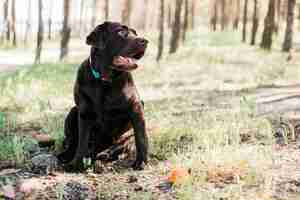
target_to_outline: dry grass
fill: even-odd
[[[270,199],[268,195],[272,189],[270,185],[270,175],[266,171],[273,163],[274,154],[272,149],[273,137],[271,126],[266,119],[255,116],[255,100],[244,96],[246,91],[261,85],[295,83],[300,74],[297,58],[288,64],[285,60],[286,55],[276,50],[268,53],[241,43],[237,32],[212,33],[204,29],[200,29],[188,34],[189,38],[177,54],[170,56],[166,54],[160,63],[155,63],[156,41],[151,33],[147,36],[152,41],[147,54],[141,64],[141,68],[134,74],[141,97],[146,101],[145,111],[148,124],[152,131],[151,136],[151,160],[158,160],[158,164],[154,167],[162,174],[168,175],[163,161],[169,161],[172,166],[180,166],[186,169],[191,169],[191,178],[186,182],[175,187],[177,199],[256,199],[263,194],[260,199]],[[0,111],[5,114],[7,120],[4,126],[0,124],[1,131],[8,135],[20,135],[21,127],[25,124],[32,123],[42,127],[42,131],[61,141],[63,133],[63,120],[66,113],[73,103],[72,96],[72,87],[74,82],[77,65],[64,63],[36,65],[24,69],[12,74],[2,76],[0,82]],[[132,199],[151,199],[151,193],[142,193],[142,197],[137,194],[132,195]],[[83,58],[86,52],[82,52],[71,61],[78,61]],[[114,191],[108,194],[99,189],[99,194],[110,197]],[[115,183],[117,190],[122,186]],[[0,152],[6,148],[0,148]],[[148,170],[152,171],[151,165]]]

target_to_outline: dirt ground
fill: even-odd
[[[90,172],[83,174],[66,174],[62,172],[57,172],[53,174],[38,176],[25,171],[13,169],[5,169],[0,172],[0,177],[4,180],[10,180],[14,183],[15,187],[25,192],[25,196],[19,197],[17,190],[8,187],[5,189],[7,193],[18,198],[31,199],[45,199],[58,198],[69,199],[76,198],[72,195],[81,194],[85,194],[84,199],[95,199],[95,191],[100,191],[100,196],[102,195],[104,199],[128,199],[130,191],[134,193],[139,193],[144,197],[150,194],[157,199],[175,199],[171,189],[158,189],[163,184],[167,176],[155,174],[155,164],[150,164],[143,173],[131,171],[127,172],[115,166],[107,168],[108,173],[98,174]],[[212,100],[211,103],[234,101],[239,101],[241,97],[241,93],[246,97],[254,98],[257,108],[257,115],[263,115],[272,119],[280,125],[280,120],[291,122],[291,126],[296,127],[300,122],[300,84],[293,85],[275,85],[256,88],[245,91],[223,92],[221,90],[219,94],[215,94],[210,98],[206,97],[206,101]],[[282,200],[283,199],[295,200],[300,198],[300,143],[295,142],[287,145],[282,145],[278,148],[274,148],[275,154],[274,161],[275,165],[268,169],[266,173],[273,174],[273,178],[272,183],[275,193],[273,191],[272,199]],[[10,65],[2,64],[0,67],[1,71],[12,71],[17,69],[16,65]],[[123,188],[114,188],[114,180],[118,180],[118,183],[122,182]],[[110,196],[112,191],[106,193],[105,190],[116,190],[114,196]],[[57,193],[58,187],[62,187],[62,194]],[[280,115],[282,119],[275,118]]]
[[[33,174],[25,170],[15,169],[7,169],[0,171],[0,181],[11,183],[14,187],[7,186],[5,189],[6,194],[12,195],[13,198],[26,199],[75,199],[71,195],[76,195],[84,194],[83,199],[95,199],[95,191],[97,191],[102,200],[109,199],[117,199],[115,200],[127,199],[131,195],[136,193],[136,199],[151,197],[155,199],[175,199],[172,189],[160,187],[165,181],[167,174],[156,174],[156,163],[150,163],[148,167],[142,172],[134,172],[130,170],[121,168],[117,165],[107,166],[106,169],[107,173],[96,174],[91,172],[80,174],[76,174],[60,172],[41,176]],[[239,102],[242,96],[255,99],[257,111],[257,115],[264,116],[273,121],[275,127],[280,127],[282,121],[289,126],[294,128],[297,134],[297,127],[300,123],[300,83],[291,85],[275,85],[265,86],[239,91],[222,91],[209,93],[204,91],[205,95],[197,95],[197,101],[217,105],[221,102],[225,104],[236,105],[234,102]],[[266,174],[272,174],[272,179],[270,182],[274,190],[271,197],[262,195],[262,200],[272,199],[281,200],[295,200],[300,199],[300,145],[297,141],[287,144],[274,147],[275,154],[273,166],[266,170]],[[4,55],[4,60],[1,54],[0,72],[16,71],[21,63],[24,66],[32,64],[32,57],[33,51],[25,55],[21,53],[13,56],[9,53]],[[57,52],[48,48],[44,61],[48,61],[58,56],[50,52]],[[18,197],[18,190],[25,191],[25,196]],[[81,52],[75,48],[71,48],[76,49],[69,54],[76,55]],[[190,110],[197,109],[197,105]],[[17,63],[11,62],[17,59]],[[143,96],[147,97],[147,91]],[[124,185],[120,189],[119,185]],[[117,180],[118,184],[114,185]]]

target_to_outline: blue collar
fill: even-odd
[[[91,70],[93,75],[95,79],[100,79],[101,77],[100,73],[98,72],[91,66]]]
[[[97,71],[93,68],[91,60],[91,56],[89,59],[89,65],[91,69],[93,75],[95,79],[101,79],[101,75],[100,72]]]

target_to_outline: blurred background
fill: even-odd
[[[266,29],[265,44],[261,44],[262,48],[271,49],[273,33],[283,43],[285,39],[285,51],[289,51],[292,44],[294,25],[297,29],[300,6],[296,0],[289,7],[288,0],[261,1],[257,0],[206,0],[202,1],[194,0],[150,0],[56,0],[0,0],[1,9],[0,16],[0,49],[17,48],[17,47],[32,50],[36,48],[34,55],[29,55],[29,51],[27,58],[10,60],[9,55],[2,53],[2,64],[24,64],[41,61],[41,56],[43,61],[51,61],[67,57],[70,48],[73,55],[80,54],[80,50],[84,45],[84,37],[98,24],[108,21],[118,21],[130,26],[142,32],[150,34],[159,47],[163,49],[163,41],[168,39],[167,45],[175,51],[184,42],[187,32],[200,28],[212,31],[239,31],[240,40],[244,42],[248,39],[251,45],[263,43],[262,32]],[[172,34],[172,38],[164,38],[163,36]],[[76,46],[69,48],[69,43]],[[160,30],[162,36],[158,35]],[[43,48],[45,52],[41,53]]]

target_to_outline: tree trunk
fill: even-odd
[[[165,10],[164,5],[164,3],[165,5],[164,0],[160,0],[160,13],[159,30],[159,37],[158,52],[156,60],[159,61],[161,58],[163,53],[164,43],[164,10]]]
[[[79,19],[79,35],[81,36],[82,33],[83,19],[84,3],[84,0],[80,0],[80,12],[79,16],[80,14]]]
[[[189,12],[188,14],[189,10],[189,0],[185,0],[185,5],[184,16],[183,31],[182,36],[182,40],[185,41],[186,39],[186,35],[188,27],[189,22],[188,18],[189,16]]]
[[[10,21],[8,16],[9,0],[6,0],[4,3],[4,22],[6,39],[9,43],[10,40]]]
[[[43,9],[42,0],[39,0],[38,3],[38,26],[37,41],[36,54],[35,59],[35,63],[40,63],[41,51],[42,51],[43,35],[43,31],[44,33],[43,26],[42,9]]]
[[[70,0],[64,0],[64,14],[63,23],[62,34],[61,45],[60,60],[67,56],[68,52],[68,44],[70,39],[71,29],[69,25],[69,21],[70,5]]]
[[[48,24],[48,40],[51,40],[52,30],[52,15],[53,5],[53,1],[51,0],[50,3],[49,11]]]
[[[170,48],[169,53],[171,54],[176,52],[179,46],[180,37],[181,21],[181,11],[183,0],[176,0],[175,16],[174,21],[172,28],[172,34],[170,44]]]
[[[98,0],[93,0],[93,10],[92,14],[91,27],[94,28],[96,26],[97,14]]]
[[[16,9],[15,0],[12,0],[11,10],[12,20],[12,28],[11,26],[12,30],[13,38],[12,44],[13,42],[13,46],[16,46],[17,45],[17,41],[15,40],[17,40],[16,36],[17,38],[16,33],[16,15],[15,11]]]
[[[224,31],[226,27],[227,19],[226,7],[226,3],[225,0],[218,0],[220,1],[221,9],[221,30]]]
[[[214,0],[213,2],[212,9],[213,9],[212,14],[210,21],[211,27],[213,31],[216,31],[217,30],[218,14],[218,0]]]
[[[24,44],[27,45],[27,44],[29,33],[31,29],[31,11],[32,13],[31,5],[32,7],[31,2],[31,0],[28,0],[28,8],[27,17],[26,26],[24,40]]]
[[[242,40],[244,42],[246,42],[247,26],[248,10],[248,0],[244,0],[244,4],[243,19],[243,25]]]
[[[254,0],[253,16],[252,23],[253,21],[252,28],[251,43],[249,44],[254,45],[255,45],[256,41],[256,37],[259,24],[259,15],[258,4],[258,0]]]
[[[108,21],[109,17],[109,0],[105,0],[105,21]]]
[[[284,43],[283,44],[282,51],[287,52],[289,52],[292,47],[293,37],[293,32],[294,20],[294,16],[295,10],[296,0],[288,0],[288,6],[286,27]]]
[[[233,25],[233,29],[236,30],[237,30],[239,26],[240,16],[240,0],[236,0],[236,5],[235,16]]]
[[[122,24],[124,24],[128,26],[130,26],[130,19],[132,4],[132,0],[125,0],[125,4],[122,11]]]
[[[144,0],[143,8],[143,12],[142,14],[144,17],[140,20],[142,21],[141,24],[141,28],[142,30],[146,30],[147,18],[148,3],[148,0]]]
[[[195,27],[195,14],[196,4],[196,0],[192,0],[191,11],[191,21],[190,19],[191,23],[191,28],[194,29]]]
[[[267,15],[265,18],[264,23],[264,29],[262,39],[262,43],[261,41],[260,47],[264,49],[270,50],[272,45],[272,39],[275,27],[275,19],[274,21],[275,13],[275,1],[277,0],[269,0],[268,10]]]

